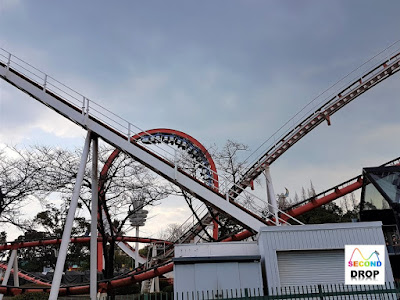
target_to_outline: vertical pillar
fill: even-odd
[[[10,258],[8,262],[7,268],[2,282],[2,286],[7,285],[9,277],[10,277],[12,267],[15,262],[15,259],[17,254],[17,250],[15,249],[10,251],[12,252],[11,253]],[[0,300],[2,300],[4,295],[2,294],[0,294]]]
[[[15,286],[19,287],[19,283],[18,268],[18,256],[16,253],[14,260],[13,268],[13,272],[14,286]],[[16,250],[15,250],[16,252],[18,251]]]
[[[135,246],[135,268],[138,268],[139,266],[138,257],[139,259],[139,245],[138,241],[136,241]],[[138,239],[139,235],[139,226],[136,226],[136,236]]]
[[[90,300],[96,300],[97,296],[97,238],[98,234],[97,231],[98,209],[98,152],[98,137],[96,136],[92,138],[92,170],[91,175],[92,193],[91,222],[91,227],[90,250]]]
[[[78,204],[81,186],[83,179],[87,160],[90,147],[90,138],[92,132],[88,131],[85,141],[85,143],[75,184],[73,194],[70,205],[64,229],[58,257],[55,270],[51,288],[50,293],[49,300],[57,300],[60,286],[69,243],[76,209]]]
[[[159,283],[159,277],[157,276],[152,279],[152,287],[150,291],[151,292],[160,292]],[[157,256],[157,244],[155,243],[153,248],[152,259],[155,259]]]
[[[103,268],[103,244],[100,242],[98,242],[97,247],[97,270],[98,272],[102,272]]]
[[[220,217],[216,216],[215,217],[216,220],[213,220],[213,238],[216,242],[218,240],[219,232],[219,228],[218,228],[219,226],[217,221],[219,218]],[[218,213],[216,212],[218,211],[214,210],[214,214]]]
[[[268,203],[270,204],[268,208],[269,208],[274,215],[276,225],[278,226],[280,225],[278,217],[278,207],[272,182],[272,179],[270,173],[270,168],[268,165],[265,169],[264,173],[266,180],[267,193]]]

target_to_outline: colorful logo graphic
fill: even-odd
[[[385,280],[385,269],[384,265],[385,245],[345,245],[345,283],[353,285],[362,285],[369,284],[373,285],[384,284]]]
[[[353,251],[353,252],[348,263],[349,268],[350,267],[354,266],[355,267],[379,267],[383,264],[382,263],[379,258],[379,252],[375,250],[375,251],[371,253],[371,255],[367,258],[366,259],[359,248],[355,248]],[[363,260],[359,261],[354,261],[353,258],[354,254],[357,250]],[[376,259],[378,259],[374,261],[370,258],[375,254],[376,255]]]

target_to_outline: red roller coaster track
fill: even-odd
[[[288,215],[298,216],[313,209],[321,206],[346,195],[362,187],[363,181],[362,176],[360,175],[351,179],[336,186],[300,203],[301,206],[288,210]],[[99,288],[105,290],[110,287],[114,288],[128,285],[145,280],[173,271],[173,263],[169,262],[165,264],[149,270],[139,271],[134,271],[126,277],[99,283]],[[62,239],[49,240],[29,242],[8,243],[4,245],[0,245],[0,250],[7,250],[30,247],[59,244]],[[49,288],[24,289],[15,287],[0,287],[0,293],[6,293],[9,295],[16,295],[21,293],[36,292],[48,292]],[[83,286],[60,287],[60,295],[71,295],[84,294],[89,292],[89,285],[82,285]],[[255,234],[250,231],[246,230],[221,241],[221,242],[238,241],[243,240]],[[158,242],[171,243],[167,241],[146,238],[124,237],[118,237],[119,241],[133,242],[138,240],[144,243]],[[39,284],[45,285],[47,284],[25,274],[19,274],[20,277]],[[72,238],[70,242],[77,243],[88,243],[91,237],[82,237],[80,238]],[[383,165],[399,164],[400,158],[395,159]]]
[[[325,120],[330,121],[330,116],[368,90],[400,70],[400,53],[397,53],[362,76],[324,104],[312,114],[304,119],[295,127],[269,149],[257,162],[253,164],[239,182],[230,189],[229,196],[230,201],[237,197],[266,167],[270,165],[285,152],[313,129]],[[302,206],[293,209],[288,212],[292,216],[298,216],[305,212],[334,200],[361,187],[362,185],[362,179],[358,177],[357,181],[350,184],[344,187],[337,187],[333,192],[312,200]],[[164,265],[156,267],[152,269],[133,274],[126,277],[99,283],[99,288],[105,289],[127,285],[154,277],[172,271],[173,267],[172,261]],[[29,289],[24,289],[16,287],[5,287],[1,286],[0,293],[8,295],[15,295],[28,292],[49,291],[49,288]],[[89,286],[85,285],[84,286],[64,287],[60,288],[60,295],[67,294],[80,294],[89,292]],[[251,231],[245,231],[223,241],[240,240],[251,235]],[[78,122],[75,118],[75,112],[85,115],[84,109],[80,110],[74,107],[71,108],[75,111],[73,116],[67,116],[62,113],[62,109],[54,108],[58,113],[62,114],[73,121]],[[27,82],[30,82],[26,77],[12,70],[9,64],[11,55],[10,53],[8,64],[2,64],[2,68],[6,68],[6,72],[12,72]],[[31,81],[30,84],[42,89],[46,93],[51,94],[46,90],[46,86]],[[40,101],[36,96],[24,90],[29,94]],[[1,77],[11,83],[6,76]],[[37,241],[38,245],[46,241]],[[114,133],[124,138],[120,133]],[[54,94],[53,98],[58,98]],[[110,136],[110,140],[115,138]]]
[[[259,176],[263,172],[266,167],[270,165],[301,139],[305,136],[325,120],[330,124],[330,116],[367,91],[400,70],[400,51],[372,69],[355,81],[350,84],[340,92],[321,106],[310,115],[303,119],[298,124],[271,147],[250,167],[242,177],[230,190],[230,196],[234,199],[247,187],[251,185],[253,180]]]
[[[213,161],[212,157],[204,146],[197,140],[191,136],[183,132],[171,129],[162,128],[154,129],[141,132],[131,137],[131,141],[134,142],[140,141],[144,137],[163,135],[163,137],[177,137],[186,141],[191,144],[190,147],[199,149],[202,154],[207,161],[211,172],[211,184],[217,191],[219,184],[217,171],[214,160]],[[101,171],[99,181],[99,207],[101,207],[107,211],[108,209],[106,203],[106,195],[104,191],[106,181],[108,177],[108,173],[112,165],[116,158],[121,154],[121,150],[117,148],[110,154]],[[214,228],[213,233],[213,237],[216,241],[218,238],[218,223],[213,219]],[[102,251],[98,251],[98,270],[102,270]],[[131,248],[129,244],[125,243],[127,247]]]

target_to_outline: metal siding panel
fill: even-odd
[[[294,242],[292,241],[296,241],[297,237],[297,233],[295,232],[286,232],[285,237],[285,243],[281,246],[284,246],[280,248],[284,249],[288,249],[292,247],[292,245],[290,245]]]
[[[358,243],[363,240],[360,236],[361,233],[359,229],[354,229],[356,230],[342,230],[344,236],[343,241],[341,245],[344,247],[345,245],[354,244],[355,242]]]
[[[281,247],[281,243],[280,236],[277,232],[275,233],[273,233],[271,237],[272,238],[270,242],[270,243],[272,247],[271,249],[276,249],[276,247]]]
[[[239,263],[238,268],[239,268],[239,272],[240,288],[254,288],[258,289],[259,288],[262,292],[263,284],[262,286],[261,265],[258,263],[255,262],[251,263]]]
[[[317,250],[311,250],[307,251],[296,251],[282,252],[278,253],[279,278],[281,282],[280,286],[296,286],[317,284],[321,284],[344,283],[344,251],[340,250],[325,250],[321,251]]]
[[[354,233],[352,230],[342,229],[337,232],[338,236],[337,247],[345,248],[344,247],[344,245],[348,244],[350,241],[354,240]]]
[[[175,266],[174,269],[174,291],[178,293],[194,290],[196,289],[195,270],[195,269],[194,265],[182,265],[178,266]]]
[[[290,242],[290,246],[284,249],[292,249],[294,250],[299,248],[300,246],[301,248],[301,233],[297,232],[294,232],[289,235],[291,235]]]
[[[333,234],[332,233],[332,232],[325,230],[323,230],[324,241],[321,248],[331,248],[332,242],[332,241],[334,238]]]
[[[282,248],[286,248],[286,246],[288,243],[288,234],[289,233],[285,232],[283,234],[279,236],[280,235],[275,235],[277,241],[278,239],[279,243],[277,245],[278,249]]]
[[[217,270],[218,290],[221,291],[225,291],[229,289],[236,289],[240,286],[239,265],[238,263],[218,263],[217,266]]]
[[[300,249],[304,247],[303,242],[304,236],[304,232],[298,232],[296,237],[297,238],[292,241],[293,242],[294,242],[292,247],[290,248],[294,250]]]
[[[367,239],[368,242],[372,244],[379,244],[379,237],[377,233],[377,230],[371,229],[373,228],[369,228],[365,230],[364,231],[364,236],[369,237],[369,239]],[[382,234],[383,236],[383,233]]]
[[[371,237],[369,239],[365,240],[365,230],[359,229],[358,229],[353,232],[354,238],[350,244],[365,244],[369,242]]]
[[[196,289],[193,290],[195,291],[208,291],[217,290],[218,285],[217,276],[217,264],[196,264],[195,267],[195,277],[194,275],[196,285]]]
[[[265,247],[264,250],[266,254],[265,257],[265,272],[267,279],[268,283],[272,285],[276,285],[279,284],[278,279],[279,281],[279,276],[278,272],[277,261],[275,251],[276,247],[279,247],[278,232],[265,232],[265,234],[263,234],[263,238]]]
[[[322,249],[324,242],[325,239],[323,237],[325,236],[325,232],[323,231],[317,231],[315,235],[315,240],[316,244],[320,246]]]
[[[374,236],[376,240],[376,244],[385,244],[385,239],[383,235],[383,232],[381,228],[377,228],[374,230],[370,229],[373,231],[375,231],[375,233],[373,233],[373,237]]]
[[[344,234],[344,238],[342,244],[342,246],[348,245],[353,243],[356,242],[358,243],[360,241],[359,236],[359,231],[360,230],[356,229],[352,231],[350,230],[343,230]]]
[[[383,237],[381,230],[381,226],[379,222],[374,222],[369,224],[361,223],[328,224],[316,225],[294,226],[289,228],[285,226],[273,228],[273,227],[264,228],[260,235],[260,242],[263,243],[265,258],[263,267],[267,276],[268,288],[280,286],[277,257],[275,249],[284,250],[292,250],[297,249],[301,250],[312,249],[344,249],[344,245],[349,244],[382,244]],[[344,262],[338,265],[344,268]],[[390,273],[387,278],[393,278]]]
[[[308,235],[305,231],[304,234],[304,236],[302,240],[303,244],[303,247],[315,248],[315,244],[314,237],[315,231],[311,231]]]
[[[310,245],[315,249],[316,248],[320,246],[317,243],[316,237],[317,233],[317,231],[312,231],[312,234],[307,236],[309,237],[306,240],[306,242]]]
[[[328,247],[326,248],[334,248],[338,246],[338,244],[340,244],[342,239],[341,235],[342,231],[340,230],[329,230],[328,232],[326,231],[329,236],[328,240],[327,238],[328,243]]]

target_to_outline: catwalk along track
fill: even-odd
[[[241,240],[257,232],[261,226],[274,224],[274,219],[264,219],[243,207],[236,201],[245,190],[263,171],[298,141],[324,121],[330,122],[330,116],[367,91],[400,70],[400,52],[393,55],[367,72],[317,109],[287,133],[253,164],[239,181],[234,183],[217,179],[218,185],[224,189],[215,190],[215,185],[208,184],[190,175],[176,162],[138,143],[130,137],[138,135],[133,129],[140,129],[131,123],[121,118],[99,105],[4,50],[0,48],[0,77],[9,83],[78,125],[98,136],[118,149],[126,153],[152,170],[215,209],[232,217],[247,230],[222,241]],[[362,178],[356,177],[354,181],[335,187],[333,191],[315,198],[300,206],[292,208],[287,213],[280,211],[279,215],[283,222],[314,208],[334,200],[362,186]],[[122,286],[141,281],[169,272],[173,269],[172,261],[149,270],[145,270],[133,273],[125,277],[98,283],[100,289]],[[49,291],[49,288],[31,289],[23,289],[16,287],[0,287],[0,293],[12,295],[28,292]],[[89,293],[89,286],[60,287],[60,295]],[[208,169],[212,175],[216,171]],[[37,246],[44,241],[37,241]],[[10,244],[3,247],[12,247]]]

